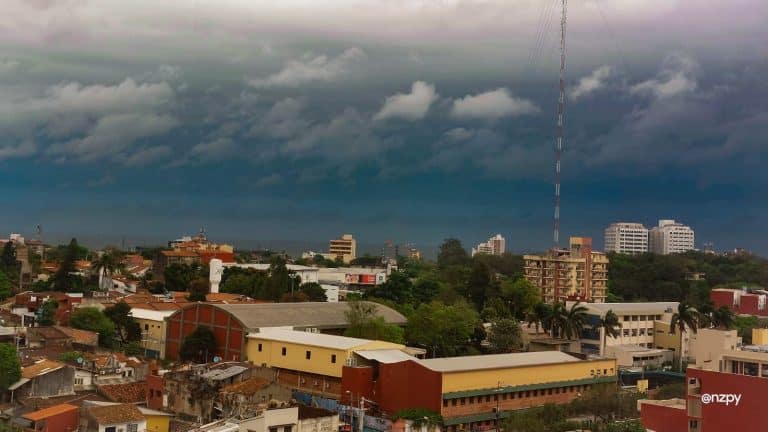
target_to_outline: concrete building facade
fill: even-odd
[[[604,250],[606,253],[611,252],[626,254],[639,254],[648,252],[649,231],[642,223],[636,223],[618,222],[612,224],[605,229],[604,242]]]
[[[356,258],[356,241],[351,234],[344,234],[338,239],[329,240],[329,251],[328,253],[331,259],[335,260],[339,259],[346,264],[349,264],[352,260]]]
[[[658,226],[652,228],[649,232],[649,251],[658,254],[666,255],[676,253],[681,253],[695,249],[694,232],[692,228],[674,220],[659,220]]]
[[[608,257],[603,253],[592,250],[592,239],[584,237],[571,237],[569,249],[552,249],[545,255],[524,255],[524,277],[539,289],[543,300],[547,303],[551,304],[568,300],[577,300],[589,302],[604,302],[607,294]]]
[[[496,234],[487,241],[479,244],[474,248],[472,250],[472,256],[475,256],[477,254],[498,255],[502,255],[505,251],[505,238],[500,234]]]

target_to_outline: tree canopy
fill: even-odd
[[[348,301],[349,308],[344,314],[349,325],[344,334],[346,336],[374,340],[381,340],[396,343],[404,343],[404,333],[403,329],[396,325],[387,323],[383,318],[377,315],[377,306],[371,303],[359,301]]]
[[[141,338],[141,328],[137,321],[130,315],[131,307],[124,301],[120,301],[113,306],[107,307],[104,311],[104,315],[112,321],[117,335],[122,345],[132,342],[139,341]]]
[[[418,307],[410,318],[406,333],[406,339],[408,343],[417,345],[425,348],[431,356],[439,357],[459,355],[464,354],[467,347],[473,336],[480,321],[478,313],[466,302],[459,302],[452,305],[447,305],[438,301],[423,304]]]
[[[186,337],[182,342],[179,353],[181,360],[186,361],[193,361],[199,363],[206,363],[214,356],[216,347],[215,337],[211,329],[205,326],[198,326],[195,330]]]
[[[115,324],[103,313],[99,309],[90,307],[79,308],[72,312],[69,319],[69,324],[71,327],[96,332],[99,334],[99,345],[108,348],[114,347],[115,343]]]
[[[4,343],[0,343],[0,393],[4,393],[8,388],[11,385],[17,382],[21,377],[21,365],[15,348],[12,344]]]

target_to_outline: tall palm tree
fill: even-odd
[[[600,348],[601,355],[604,355],[607,337],[617,338],[620,334],[619,330],[622,326],[617,315],[611,310],[607,311],[604,317],[600,318],[598,326],[598,329],[602,329],[603,333],[601,343],[601,350]]]
[[[91,266],[97,273],[99,281],[99,288],[104,290],[104,283],[103,281],[110,277],[120,266],[117,257],[110,251],[106,251],[91,263]]]
[[[574,339],[578,339],[582,333],[584,325],[587,319],[587,308],[578,302],[577,302],[570,307],[567,311],[564,304],[562,311],[566,311],[562,317],[562,336],[569,340]]]
[[[707,301],[699,305],[697,309],[699,316],[699,328],[711,327],[711,325],[715,325],[713,322],[715,310],[714,303],[708,299]]]
[[[724,305],[717,309],[712,312],[712,317],[711,322],[716,328],[728,330],[735,326],[735,316],[733,311],[728,307]]]
[[[679,330],[680,348],[679,352],[680,362],[680,370],[682,373],[683,357],[683,335],[686,330],[690,330],[694,333],[696,333],[699,325],[699,312],[689,304],[685,302],[679,302],[677,311],[672,316],[670,327],[672,335]]]
[[[526,316],[527,327],[535,326],[536,330],[537,334],[542,327],[547,332],[551,327],[551,322],[552,308],[544,302],[535,305],[532,309]]]
[[[565,325],[566,317],[568,312],[564,303],[560,303],[558,302],[552,307],[551,316],[549,319],[551,323],[550,328],[551,338],[562,337]]]

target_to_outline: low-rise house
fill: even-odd
[[[142,381],[146,379],[148,368],[147,363],[141,361],[135,357],[128,357],[121,353],[97,354],[99,355],[86,353],[79,368],[91,374],[93,385],[115,384]]]
[[[16,398],[51,397],[74,394],[74,368],[65,364],[45,359],[36,362],[26,367],[22,368],[22,378],[8,388]]]
[[[136,405],[132,404],[103,405],[90,403],[83,404],[80,426],[80,431],[85,432],[143,432],[147,431],[147,420]]]
[[[79,419],[79,407],[69,404],[59,404],[39,410],[27,413],[22,415],[19,424],[27,430],[31,430],[37,432],[73,432],[77,430]]]
[[[29,348],[47,348],[52,349],[59,348],[63,350],[94,351],[98,344],[98,333],[85,330],[81,330],[62,326],[50,326],[48,327],[31,327],[27,329],[27,343]]]
[[[138,405],[136,405],[140,413],[142,414],[146,421],[146,432],[169,432],[170,428],[170,420],[174,417],[173,414],[161,411],[151,409]],[[89,406],[112,407],[124,405],[120,403],[97,401],[90,401],[86,402]],[[138,432],[143,432],[140,428]]]
[[[292,393],[290,389],[266,378],[258,376],[254,376],[239,382],[225,386],[220,390],[218,401],[214,406],[221,413],[221,417],[241,416],[246,415],[250,411],[261,409],[268,406],[272,402],[286,402],[292,400]]]

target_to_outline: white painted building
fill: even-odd
[[[639,254],[648,252],[649,248],[648,244],[649,240],[649,231],[643,224],[639,223],[618,222],[610,225],[605,231],[604,243],[605,242],[604,252],[613,252],[625,254]]]
[[[498,255],[502,255],[505,251],[505,238],[501,234],[497,234],[492,237],[486,242],[478,244],[475,248],[472,249],[472,256],[479,254]]]
[[[694,249],[694,230],[690,227],[670,219],[671,220],[659,220],[658,226],[651,229],[649,233],[649,250],[654,253],[664,255],[689,251]]]

